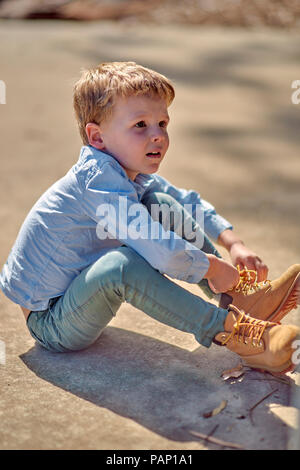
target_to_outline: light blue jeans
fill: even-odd
[[[132,249],[124,245],[110,251],[80,273],[72,282],[64,294],[57,298],[51,299],[47,310],[31,312],[27,320],[28,329],[37,342],[51,351],[64,352],[85,349],[97,340],[104,329],[114,317],[123,302],[127,302],[160,322],[184,332],[191,333],[202,346],[209,347],[215,335],[224,329],[224,323],[228,311],[214,305],[191,293],[157,271],[143,258]],[[155,203],[172,205],[173,210],[181,211],[184,217],[191,217],[180,204],[166,194],[157,193],[142,201],[149,210],[151,204]],[[204,237],[203,251],[220,256],[208,239]],[[208,295],[213,296],[205,279],[198,284]],[[193,230],[201,230],[197,223],[193,220]]]

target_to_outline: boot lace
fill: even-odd
[[[246,266],[241,270],[239,264],[237,267],[239,273],[240,279],[238,283],[232,290],[239,293],[240,292],[245,295],[253,293],[258,291],[267,285],[271,285],[269,280],[258,282],[257,279],[257,271],[248,269]]]
[[[265,330],[271,323],[267,321],[258,320],[254,318],[250,317],[232,305],[229,305],[228,311],[231,311],[236,321],[237,322],[233,325],[233,329],[231,333],[222,343],[223,346],[232,339],[238,342],[242,342],[246,344],[250,341],[252,345],[258,347],[263,345],[261,339],[263,335]],[[238,316],[238,317],[233,313],[235,312]]]

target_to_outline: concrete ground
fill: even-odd
[[[190,27],[140,25],[133,22],[88,24],[60,22],[0,21],[0,79],[6,83],[6,104],[0,105],[1,164],[0,263],[4,263],[22,222],[34,202],[47,187],[63,175],[77,159],[80,144],[72,109],[72,86],[81,68],[109,60],[134,60],[163,72],[175,82],[177,95],[171,109],[170,150],[159,172],[178,186],[196,189],[231,221],[244,241],[264,259],[270,268],[269,279],[275,279],[291,264],[299,262],[300,179],[299,136],[300,106],[291,102],[291,82],[300,78],[300,33],[264,29],[255,31]],[[247,370],[242,377],[223,380],[221,372],[238,364],[237,356],[215,345],[208,349],[198,345],[192,336],[162,325],[129,305],[123,305],[118,314],[97,342],[85,351],[67,354],[53,354],[37,346],[28,332],[20,309],[0,294],[0,449],[138,449],[193,450],[232,448],[199,437],[199,433],[238,445],[245,449],[281,449],[300,448],[298,418],[299,399],[298,390],[299,372],[289,374],[282,381],[268,374]],[[290,314],[283,322],[298,322],[299,309]],[[206,417],[225,400],[226,407],[214,416]],[[184,287],[200,295],[196,287],[182,283]]]

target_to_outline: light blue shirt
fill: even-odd
[[[215,241],[222,231],[233,226],[217,213],[213,206],[202,199],[197,192],[177,188],[162,177],[156,174],[151,175],[139,174],[134,181],[130,180],[122,167],[113,157],[90,146],[83,146],[78,161],[67,174],[55,183],[40,197],[27,216],[20,230],[14,245],[0,275],[0,286],[6,296],[16,303],[33,311],[47,309],[49,299],[62,295],[76,276],[84,269],[93,263],[111,249],[124,244],[132,248],[148,261],[154,268],[171,277],[191,283],[197,283],[203,278],[209,266],[208,258],[200,249],[193,247],[187,242],[172,232],[164,231],[158,221],[154,222],[146,208],[141,202],[142,197],[155,191],[163,192],[172,196],[182,204],[199,204],[203,208],[205,233]],[[160,237],[151,237],[139,236],[138,230],[125,230],[135,218],[139,208],[139,220],[143,220],[144,228],[153,224]],[[103,233],[109,228],[109,236],[104,237]],[[120,196],[124,204],[120,211]]]

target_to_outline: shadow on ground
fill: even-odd
[[[284,426],[277,417],[268,410],[267,404],[271,401],[281,405],[287,405],[287,388],[292,380],[288,378],[286,384],[256,371],[248,371],[242,379],[223,381],[220,376],[221,371],[236,364],[236,358],[222,348],[213,346],[209,351],[202,347],[193,352],[188,351],[147,336],[115,327],[108,327],[94,345],[84,351],[71,353],[52,353],[37,345],[21,356],[23,361],[38,377],[98,406],[130,419],[164,437],[178,442],[198,441],[193,432],[200,432],[208,435],[214,432],[214,437],[238,444],[245,448],[272,448],[273,429],[275,430],[277,443],[279,434],[284,432]],[[273,391],[270,398],[263,403],[257,417],[250,415],[250,408],[261,398]],[[223,399],[227,402],[227,406],[220,414],[207,419],[204,414],[218,407]],[[216,448],[216,444],[206,443],[209,448]],[[263,429],[268,429],[268,436],[263,435]]]

